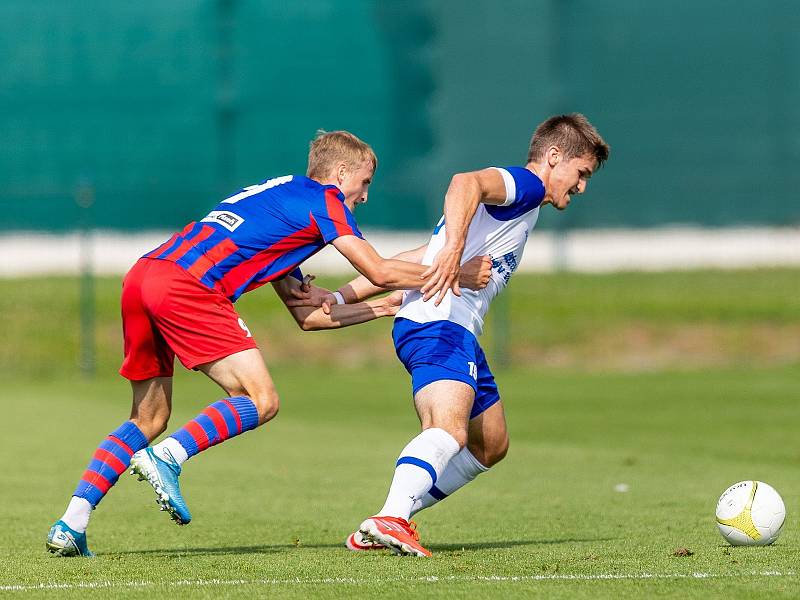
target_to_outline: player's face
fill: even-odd
[[[544,203],[550,203],[559,210],[563,210],[569,205],[572,195],[582,194],[585,190],[597,164],[595,157],[589,153],[582,156],[564,160],[562,154],[551,160],[554,162],[546,188],[546,194]]]
[[[372,181],[373,173],[373,168],[371,162],[367,162],[354,169],[346,169],[340,173],[338,180],[338,187],[345,197],[345,203],[352,212],[357,204],[366,203],[368,198],[368,189]]]

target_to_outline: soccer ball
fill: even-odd
[[[778,492],[768,484],[758,481],[742,481],[731,486],[720,496],[716,509],[716,517],[719,530],[722,536],[732,545],[770,545],[778,538],[785,519],[785,507],[782,499]]]

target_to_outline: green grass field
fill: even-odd
[[[0,564],[0,594],[24,597],[140,597],[146,594],[200,598],[269,596],[307,598],[360,596],[610,598],[665,596],[688,598],[796,598],[800,593],[800,486],[797,429],[800,418],[800,271],[772,271],[518,277],[506,303],[507,327],[512,366],[497,372],[512,435],[508,458],[466,488],[417,517],[423,540],[434,553],[432,560],[401,558],[387,553],[351,554],[342,546],[345,536],[383,502],[397,453],[417,429],[406,373],[391,355],[388,320],[341,332],[300,333],[265,289],[243,300],[240,310],[263,347],[282,396],[282,412],[273,423],[205,453],[187,463],[181,482],[195,520],[182,529],[157,510],[149,487],[126,474],[93,515],[88,539],[97,559],[57,559],[43,550],[47,529],[61,513],[96,444],[125,418],[130,405],[127,382],[114,375],[120,352],[116,278],[98,281],[98,376],[88,380],[77,375],[77,288],[74,281],[0,281],[0,307],[4,312],[4,339],[0,340],[5,414],[0,495],[6,527]],[[714,509],[719,494],[732,482],[756,478],[776,486],[786,502],[788,519],[778,543],[766,548],[727,547],[715,528]],[[199,374],[181,372],[176,378],[173,424],[176,428],[221,394]],[[485,343],[490,355],[503,345],[489,334]]]

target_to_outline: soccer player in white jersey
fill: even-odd
[[[360,525],[359,529],[348,537],[346,544],[352,551],[387,547],[397,554],[430,557],[430,551],[421,545],[410,516],[450,495],[501,460],[508,450],[508,436],[502,402],[493,376],[478,341],[491,300],[504,289],[520,261],[528,235],[537,222],[540,207],[549,203],[561,211],[568,206],[572,195],[584,193],[590,177],[609,156],[609,147],[585,116],[576,113],[551,117],[538,126],[531,139],[526,166],[487,169],[454,175],[446,194],[443,215],[427,245],[397,257],[431,266],[426,273],[432,282],[456,281],[461,263],[478,255],[491,255],[493,266],[489,286],[479,291],[465,290],[448,294],[439,305],[424,301],[419,291],[408,291],[394,321],[393,338],[397,354],[411,375],[414,399],[422,430],[400,453],[384,506]],[[384,291],[360,276],[331,295],[326,303],[356,302]]]

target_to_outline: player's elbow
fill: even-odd
[[[382,262],[374,265],[364,274],[373,285],[384,288],[391,286],[393,282],[392,274],[391,270]]]
[[[457,173],[451,178],[450,187],[451,190],[468,190],[473,189],[480,190],[480,181],[474,173]]]
[[[299,328],[304,332],[311,331],[315,331],[333,328],[337,326],[330,316],[325,314],[321,308],[295,315],[295,320]]]
[[[450,184],[452,186],[461,186],[469,183],[471,178],[469,173],[457,173],[452,176]]]
[[[316,331],[325,328],[321,322],[316,319],[310,317],[305,319],[298,323],[298,324],[302,331],[306,332],[311,331]]]
[[[305,315],[295,314],[295,321],[299,328],[303,331],[314,331],[320,329],[320,324],[314,313],[310,313]]]

